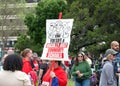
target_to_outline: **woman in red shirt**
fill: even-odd
[[[23,64],[22,71],[26,73],[27,74],[31,71],[32,71],[31,63],[30,62],[32,55],[32,50],[27,48],[25,49],[21,52],[21,54],[23,58],[22,61],[23,59]]]
[[[32,55],[32,50],[28,48],[24,49],[21,53],[21,54],[23,58],[22,61],[23,59],[23,64],[22,71],[29,75],[29,76],[31,80],[32,83],[33,81],[34,85],[35,86],[36,86],[37,79],[37,75],[35,71],[32,70],[31,62],[30,61],[33,54]]]

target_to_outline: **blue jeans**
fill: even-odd
[[[77,82],[75,79],[75,86],[90,86],[90,79],[86,79],[80,82]]]

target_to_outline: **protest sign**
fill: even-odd
[[[45,43],[41,59],[50,60],[62,60],[66,61],[70,60],[68,58],[68,52],[70,41],[70,36],[73,24],[73,19],[52,19],[50,20],[46,20],[46,43]]]

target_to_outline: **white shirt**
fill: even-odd
[[[14,72],[10,71],[6,71],[2,70],[4,71],[0,71],[0,86],[32,86],[29,78],[27,75],[28,74],[23,73],[25,72],[17,71]]]

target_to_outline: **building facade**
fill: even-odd
[[[1,10],[0,13],[0,58],[2,57],[2,53],[3,51],[7,51],[9,48],[15,50],[14,45],[17,41],[17,37],[21,35],[21,33],[26,33],[27,29],[27,26],[25,26],[24,21],[25,12],[32,12],[36,11],[34,9],[36,5],[37,7],[37,4],[38,0],[26,0],[26,3],[22,5],[18,5],[20,6],[16,5],[16,6],[12,4],[4,4],[6,5],[3,5],[7,7],[2,7],[1,5],[0,10]],[[20,0],[20,3],[24,1],[22,0]],[[21,13],[21,15],[18,14]]]

